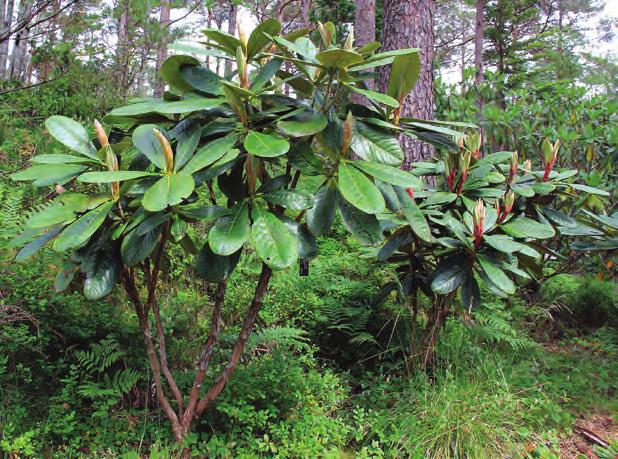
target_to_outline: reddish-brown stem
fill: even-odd
[[[170,420],[175,435],[178,440],[182,440],[183,436],[178,418],[167,398],[163,390],[161,375],[161,368],[154,345],[149,323],[147,312],[142,305],[137,288],[135,284],[134,272],[131,270],[125,270],[122,275],[122,280],[123,286],[129,297],[133,303],[137,314],[142,332],[145,340],[149,362],[152,372],[158,399],[162,407],[165,414]]]
[[[208,405],[221,393],[235,370],[240,359],[260,309],[263,303],[263,299],[272,275],[272,269],[263,263],[260,276],[251,305],[244,320],[237,340],[226,365],[211,387],[205,395],[199,402],[196,411],[196,415],[200,416]]]
[[[159,307],[157,301],[155,300],[152,305],[158,337],[159,351],[160,362],[163,373],[171,389],[178,406],[178,411],[181,416],[184,411],[184,403],[182,394],[169,368],[169,367],[166,349],[166,342],[164,330],[161,319]]]
[[[181,416],[184,410],[184,404],[182,394],[170,370],[166,350],[166,340],[158,303],[156,299],[156,291],[159,274],[161,270],[162,257],[166,243],[169,237],[170,223],[165,224],[160,241],[153,258],[152,270],[149,277],[148,288],[148,296],[145,314],[148,322],[148,313],[151,308],[153,311],[158,338],[159,356],[159,361],[161,369],[178,405],[178,411]]]
[[[188,431],[190,425],[193,419],[199,398],[201,386],[205,377],[210,361],[214,353],[214,349],[219,337],[221,326],[221,318],[225,297],[227,282],[224,280],[219,282],[216,293],[211,322],[211,327],[209,335],[204,345],[199,361],[198,371],[193,384],[187,405],[187,408],[182,417],[181,422],[184,429]]]

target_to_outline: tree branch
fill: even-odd
[[[198,373],[195,378],[188,401],[187,408],[181,420],[181,424],[188,429],[194,415],[199,399],[200,390],[208,368],[211,359],[214,354],[214,349],[220,333],[222,309],[224,304],[227,281],[219,282],[216,293],[211,322],[211,329],[199,359]]]
[[[241,328],[238,338],[226,365],[209,390],[199,402],[196,411],[196,415],[200,416],[208,405],[221,393],[235,370],[240,359],[253,327],[254,323],[263,303],[263,299],[272,275],[272,269],[263,263],[260,276],[252,302]]]

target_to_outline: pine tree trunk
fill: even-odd
[[[371,42],[375,41],[375,0],[356,0],[355,5],[355,21],[354,25],[355,41],[355,47],[359,48]],[[359,104],[367,104],[367,99],[363,96],[356,93],[352,93],[352,102]],[[373,88],[374,84],[373,78],[369,80],[365,80],[365,82],[369,88]]]
[[[228,17],[228,31],[231,35],[235,35],[236,30],[237,18],[237,12],[238,8],[234,1],[230,0],[229,12]],[[232,66],[232,62],[229,60],[225,60],[225,77],[231,76],[233,67]]]
[[[120,5],[120,10],[117,33],[116,57],[117,81],[119,82],[120,90],[120,95],[126,100],[128,94],[129,78],[129,45],[128,41],[129,37],[129,29],[128,27],[130,15],[129,9],[130,7],[128,0],[121,0]]]
[[[170,5],[169,0],[162,0],[161,3],[160,19],[161,39],[157,52],[156,71],[154,90],[154,97],[162,97],[165,87],[165,82],[159,77],[159,72],[164,61],[166,60],[168,53],[169,26],[170,22]]]
[[[484,14],[485,0],[477,0],[476,5],[475,39],[474,42],[475,46],[474,51],[474,59],[476,72],[475,77],[475,84],[478,90],[483,78],[483,48],[484,26]]]
[[[433,21],[435,5],[434,0],[390,0],[384,2],[383,23],[383,51],[412,47],[418,47],[421,51],[421,67],[419,79],[415,87],[403,103],[402,116],[412,117],[430,120],[434,118],[434,79],[433,72],[434,38]],[[435,153],[434,146],[403,136],[401,140],[405,153],[404,168],[408,168],[411,163],[432,157]],[[390,67],[386,66],[381,69],[379,84],[383,91],[386,86],[390,72]]]

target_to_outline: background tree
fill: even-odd
[[[382,50],[390,50],[408,47],[415,47],[420,49],[420,70],[418,82],[408,97],[403,100],[401,115],[428,120],[434,119],[434,28],[433,18],[435,5],[433,0],[392,0],[384,3],[383,18]],[[432,157],[435,152],[433,147],[417,140],[405,138],[402,140],[406,156],[404,167],[408,167],[411,163]],[[385,90],[389,75],[389,71],[386,67],[381,70],[379,82],[380,87]]]
[[[157,50],[156,69],[157,75],[160,70],[163,63],[167,57],[168,52],[167,47],[170,33],[169,29],[170,25],[170,4],[169,0],[161,0],[159,25],[160,27],[160,38]],[[165,84],[161,79],[157,79],[155,83],[154,92],[155,97],[160,97],[163,93]]]

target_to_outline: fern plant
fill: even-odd
[[[104,417],[108,415],[109,409],[119,403],[123,397],[131,391],[140,380],[141,376],[140,372],[131,368],[112,369],[122,363],[123,352],[119,348],[117,341],[112,338],[107,338],[97,343],[91,343],[87,351],[75,351],[78,364],[78,373],[83,381],[77,388],[77,394],[92,401],[95,409],[93,416],[98,417]]]

